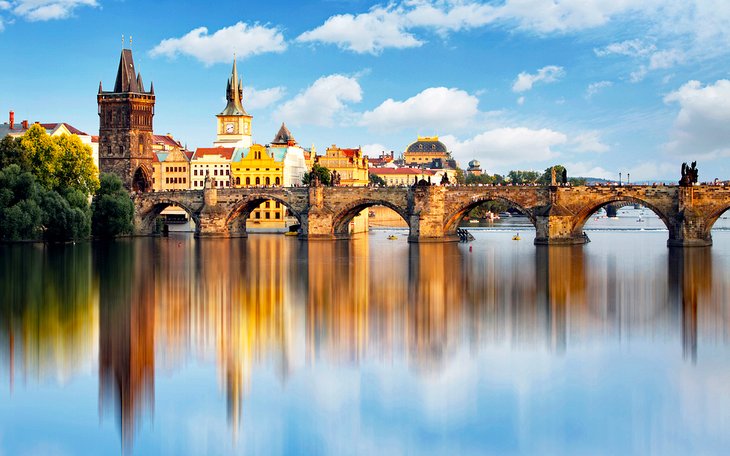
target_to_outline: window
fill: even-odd
[[[218,171],[216,168],[214,171],[214,175],[217,176],[218,175]]]
[[[255,182],[256,185],[260,185],[260,177],[256,177]]]
[[[240,177],[236,177],[236,184],[237,186],[241,184],[241,182]]]
[[[251,184],[250,177],[246,177],[246,186],[250,186]]]
[[[187,180],[186,177],[183,177],[182,180],[183,180],[183,184],[184,184],[188,183],[185,181]]]
[[[265,204],[265,208],[268,208],[266,209],[270,208],[270,201],[266,201]]]
[[[270,213],[268,212],[265,213],[265,218],[268,219],[270,219]]]
[[[275,218],[278,219],[282,218],[280,217],[280,213],[278,212],[275,213]]]
[[[277,177],[275,179],[275,185],[278,185],[276,186],[280,185],[280,179],[281,178]]]
[[[265,183],[267,186],[270,185],[270,178],[268,177],[265,178]]]
[[[260,216],[260,212],[255,212],[255,219],[259,219],[261,218]]]
[[[277,209],[280,208],[280,202],[277,201],[275,204],[275,206]]]
[[[230,175],[230,170],[228,169],[226,169],[226,174],[227,176]]]

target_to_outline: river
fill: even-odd
[[[622,221],[594,220],[585,226],[592,243],[574,247],[534,247],[534,231],[512,222],[490,229],[471,229],[477,240],[469,244],[408,244],[406,230],[374,231],[351,241],[306,243],[280,235],[253,235],[244,240],[198,240],[187,234],[63,246],[0,245],[0,454],[494,454],[723,454],[730,445],[730,230],[718,226],[712,248],[668,249],[661,222],[636,222],[636,213]],[[520,230],[522,241],[511,240],[515,230]]]

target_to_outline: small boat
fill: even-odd
[[[468,223],[477,224],[481,222],[477,219],[472,219],[468,221],[470,222]]]
[[[512,240],[521,240],[521,236],[520,238],[519,233],[516,233],[512,238]]]
[[[386,238],[389,240],[396,240],[399,238],[395,235],[390,235]]]
[[[286,236],[298,236],[298,232],[294,231],[288,231],[283,234]]]

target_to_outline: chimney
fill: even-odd
[[[9,129],[12,130],[14,129],[14,111],[9,111]]]
[[[28,128],[28,122],[27,120],[23,120],[21,124],[23,130],[27,130]]]

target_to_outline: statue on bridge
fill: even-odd
[[[445,172],[442,176],[440,183],[441,186],[448,185],[450,182],[448,176]]]
[[[689,167],[686,162],[682,162],[681,174],[681,178],[679,181],[679,186],[691,186],[698,182],[698,170],[696,166],[696,161],[693,161]]]
[[[209,170],[205,172],[206,173],[203,184],[203,188],[205,189],[209,189],[212,188],[210,175]]]

